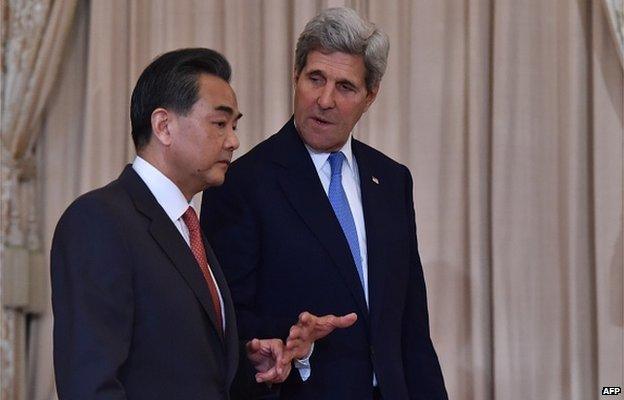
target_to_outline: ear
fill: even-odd
[[[376,98],[379,90],[379,84],[376,84],[371,90],[367,92],[366,99],[366,105],[365,110],[366,112],[371,105],[372,105]]]
[[[296,67],[293,67],[293,86],[296,86],[298,80],[300,76],[300,72],[298,72],[296,71]]]
[[[161,144],[165,146],[169,146],[172,141],[172,137],[170,129],[174,121],[173,120],[175,116],[170,112],[163,108],[156,108],[151,115],[151,124],[153,135]]]

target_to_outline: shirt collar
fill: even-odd
[[[331,153],[329,152],[320,152],[313,149],[311,147],[304,143],[311,157],[318,174],[323,167],[328,161],[328,159]],[[351,143],[352,143],[352,135],[350,134],[347,140],[341,149],[337,150],[344,154],[347,165],[352,172],[354,170],[353,165],[353,155]]]
[[[177,221],[192,204],[189,204],[179,188],[168,178],[160,171],[150,163],[138,156],[133,161],[132,167],[146,184],[153,195],[169,217],[173,222]]]

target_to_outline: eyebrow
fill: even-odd
[[[232,115],[234,114],[234,112],[233,108],[224,105],[220,105],[215,107],[215,110],[218,111],[226,112],[227,114]],[[243,115],[242,113],[238,112],[237,116],[236,114],[235,120],[236,120],[240,119]]]

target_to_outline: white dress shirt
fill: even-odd
[[[369,300],[368,287],[368,274],[367,251],[366,236],[359,177],[357,163],[352,151],[352,136],[350,135],[347,141],[339,151],[345,155],[345,160],[342,164],[342,185],[345,192],[354,221],[356,229],[362,265],[362,269],[364,285],[363,289],[366,302],[368,307]],[[306,144],[307,149],[315,166],[316,170],[325,192],[327,196],[331,179],[331,166],[329,162],[330,152],[320,152],[313,149]],[[306,359],[295,361],[295,365],[304,381],[308,379],[311,373],[311,369],[309,360],[314,348],[314,343]],[[376,387],[376,378],[373,374],[373,383]]]
[[[190,237],[189,230],[182,218],[189,206],[194,207],[186,199],[178,187],[160,171],[141,157],[137,156],[133,162],[132,167],[147,186],[150,191],[178,230],[190,249]],[[225,332],[225,314],[224,305],[221,293],[216,280],[210,268],[209,269],[210,273],[217,289],[221,310],[223,329]]]
[[[351,146],[352,140],[351,134],[347,141],[339,151],[345,155],[345,162],[342,163],[342,184],[349,204],[356,228],[361,259],[364,285],[363,289],[367,306],[369,302],[368,285],[368,275],[367,252],[366,236],[359,177],[357,163],[353,155]],[[326,194],[328,194],[331,177],[331,166],[329,162],[330,152],[318,152],[306,145]]]

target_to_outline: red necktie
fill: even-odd
[[[189,207],[182,216],[182,218],[189,231],[190,239],[190,248],[198,263],[208,287],[211,297],[219,329],[219,333],[222,333],[222,319],[220,302],[216,283],[212,277],[206,255],[205,249],[203,243],[198,219],[197,215],[192,207]]]

